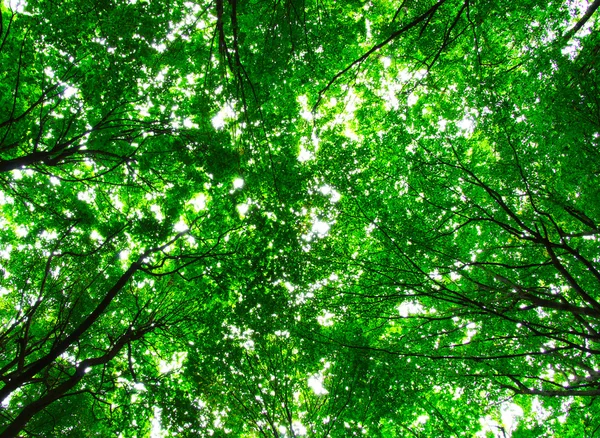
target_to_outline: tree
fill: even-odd
[[[348,166],[337,173],[329,166],[325,172],[337,175],[331,184],[343,194],[339,214],[339,253],[322,258],[333,264],[336,276],[347,278],[331,291],[332,308],[350,309],[339,319],[354,328],[356,317],[375,334],[364,348],[399,357],[413,357],[448,363],[458,374],[453,378],[444,375],[444,384],[470,376],[493,382],[500,394],[552,396],[594,396],[598,395],[597,331],[598,327],[597,264],[597,191],[588,184],[595,185],[598,117],[594,35],[575,52],[560,52],[567,40],[558,38],[545,49],[497,73],[496,64],[483,76],[484,63],[477,60],[478,76],[458,81],[448,73],[430,72],[412,91],[417,102],[381,117],[374,102],[367,113],[356,118],[355,135],[363,137],[353,143],[332,129],[322,136],[323,154]],[[343,335],[327,335],[347,348],[358,347]],[[368,78],[362,94],[375,93]],[[477,29],[479,41],[485,39],[485,27]],[[583,422],[589,425],[594,414],[586,415]],[[598,425],[591,423],[588,434]]]
[[[67,434],[75,428],[79,433],[105,435],[109,424],[117,430],[130,420],[119,412],[139,385],[138,375],[151,380],[161,359],[173,356],[172,336],[181,336],[202,301],[194,289],[206,282],[220,259],[236,253],[242,226],[233,207],[207,212],[207,204],[217,205],[227,198],[227,189],[220,183],[211,191],[211,178],[203,168],[212,160],[195,158],[195,166],[182,166],[211,141],[219,142],[197,124],[181,130],[174,106],[178,95],[172,91],[164,103],[160,96],[174,86],[162,63],[167,56],[152,38],[165,39],[175,24],[181,25],[182,5],[116,5],[75,2],[58,7],[44,3],[29,3],[22,12],[3,4],[2,23],[3,88],[2,153],[3,218],[2,307],[2,366],[3,436],[16,436],[24,427],[27,433]],[[204,271],[207,278],[188,289],[181,287]],[[66,406],[81,406],[72,416],[61,415]],[[169,112],[147,108],[169,103]],[[139,414],[149,424],[151,414]]]
[[[584,7],[530,0],[511,4],[447,0],[420,2],[223,2],[69,1],[61,2],[1,2],[0,41],[0,253],[0,436],[128,436],[173,435],[292,436],[455,436],[467,434],[591,436],[598,430],[600,273],[598,249],[598,62],[597,1]]]

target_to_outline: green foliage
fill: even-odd
[[[600,253],[600,167],[599,36],[595,2],[586,7],[574,2],[371,1],[102,1],[0,1],[0,431],[0,437],[295,436],[594,436],[599,430],[600,362]]]

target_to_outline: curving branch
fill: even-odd
[[[422,14],[415,18],[409,23],[394,32],[387,38],[383,41],[375,45],[361,56],[353,61],[345,68],[334,75],[325,86],[319,91],[317,100],[312,109],[312,112],[315,113],[324,95],[337,80],[353,68],[360,65],[374,53],[380,50],[388,44],[399,37],[418,25],[424,22],[426,23],[421,30],[421,35],[436,12],[447,0],[440,0]],[[462,9],[460,14],[462,14]]]

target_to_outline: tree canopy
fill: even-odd
[[[230,436],[250,437],[433,436],[594,436],[600,432],[600,44],[597,0],[491,2],[487,0],[322,1],[0,0],[0,437],[103,437]]]

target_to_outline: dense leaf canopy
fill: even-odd
[[[600,432],[600,64],[600,34],[596,11],[600,1],[382,0],[185,1],[135,0],[0,0],[0,437],[326,436],[593,436]]]

